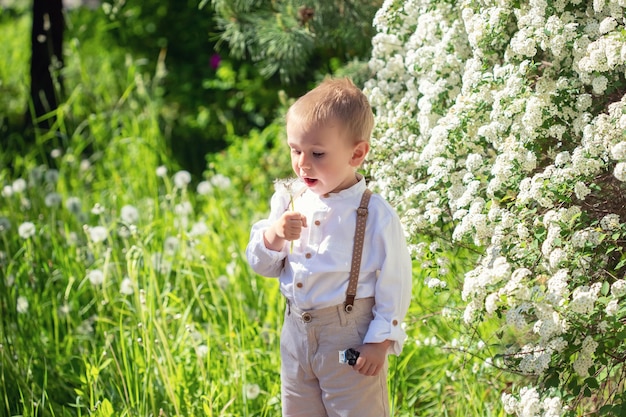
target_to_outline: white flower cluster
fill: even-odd
[[[520,391],[519,398],[507,393],[502,393],[502,401],[505,411],[509,414],[514,414],[520,417],[558,417],[562,415],[565,409],[560,398],[556,397],[545,397],[542,401],[538,391],[534,388],[523,387]]]
[[[626,4],[624,0],[499,1],[486,4],[465,0],[451,4],[426,0],[386,0],[374,21],[378,34],[374,38],[370,67],[375,75],[364,87],[376,112],[377,124],[367,167],[377,190],[400,209],[414,257],[429,254],[419,243],[421,235],[446,236],[455,244],[474,245],[485,253],[474,269],[465,274],[462,296],[466,304],[464,319],[468,324],[499,311],[507,324],[527,333],[528,343],[518,349],[521,369],[539,377],[549,367],[560,366],[563,373],[584,375],[596,359],[593,343],[585,342],[575,356],[566,358],[565,340],[586,340],[595,331],[605,333],[622,325],[623,270],[616,270],[610,252],[623,250],[623,238],[626,234],[626,216],[612,200],[626,193],[626,100],[623,78],[626,67],[626,41],[624,37]],[[532,413],[530,399],[520,401],[507,408],[518,415],[559,415],[549,398],[533,388],[524,393],[545,398]],[[607,319],[592,328],[581,325],[598,313]],[[440,277],[427,280],[429,287],[438,289]]]

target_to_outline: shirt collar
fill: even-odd
[[[324,201],[328,200],[337,201],[355,198],[356,196],[360,197],[366,188],[366,182],[364,176],[360,174],[357,174],[358,182],[352,186],[346,189],[333,193],[328,193],[317,197],[321,200]]]

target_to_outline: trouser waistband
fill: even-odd
[[[349,313],[345,312],[344,305],[342,304],[327,307],[320,309],[304,311],[298,308],[287,299],[287,314],[297,317],[305,323],[310,323],[323,324],[335,322],[338,318],[341,319],[347,316],[358,315],[371,311],[374,305],[374,297],[369,297],[355,300],[353,310]]]

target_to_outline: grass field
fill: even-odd
[[[16,127],[27,102],[29,16],[10,16],[0,13],[0,94],[2,147],[0,176],[0,416],[280,416],[278,338],[284,306],[275,281],[254,275],[243,257],[251,224],[266,212],[272,177],[259,166],[275,162],[276,155],[267,155],[259,162],[256,152],[245,152],[260,135],[250,135],[251,143],[235,145],[222,156],[229,166],[216,163],[201,177],[193,178],[173,162],[165,143],[161,114],[167,103],[156,93],[162,73],[111,45],[103,33],[105,22],[73,19],[66,44],[67,57],[64,75],[68,98],[56,113],[56,133],[40,133],[26,152],[8,152],[7,141],[24,141]],[[451,261],[448,291],[436,295],[422,284],[426,274],[415,264],[413,303],[406,324],[409,337],[402,356],[391,358],[389,383],[394,416],[503,416],[499,398],[510,377],[480,359],[490,357],[493,329],[464,329],[460,322],[460,287],[465,254],[447,254]],[[43,156],[53,162],[42,166]]]

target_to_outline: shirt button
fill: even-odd
[[[305,256],[308,260],[309,259],[312,257],[312,254],[310,253],[306,253]]]
[[[393,326],[397,326],[398,325],[398,321],[397,320],[393,320],[392,322]]]
[[[302,288],[303,286],[304,285],[300,282],[299,282],[296,284],[297,288]]]
[[[318,220],[317,220],[313,223],[317,226],[318,226],[322,223]]]

